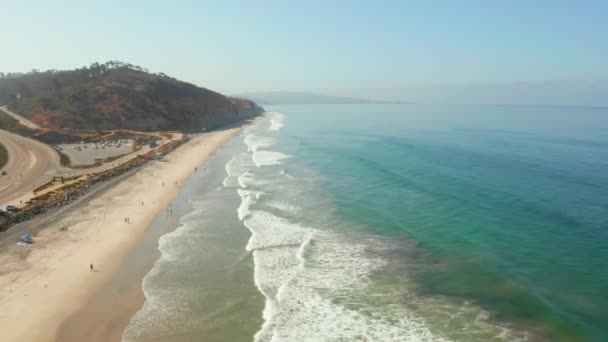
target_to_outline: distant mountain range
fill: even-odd
[[[395,101],[380,101],[365,99],[324,95],[311,93],[278,91],[276,92],[258,92],[244,93],[235,96],[242,98],[246,98],[255,102],[260,105],[287,104],[346,104],[395,103],[407,103],[409,102]]]

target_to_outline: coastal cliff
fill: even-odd
[[[43,127],[52,129],[89,130],[103,130],[126,129],[145,131],[177,130],[187,132],[198,132],[211,129],[244,119],[260,115],[264,110],[254,102],[246,99],[230,98],[218,93],[168,76],[162,73],[151,73],[143,68],[120,62],[111,61],[103,64],[95,63],[88,67],[66,71],[51,71],[0,75],[0,103],[9,105],[9,108]]]

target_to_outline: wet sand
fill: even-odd
[[[78,311],[72,314],[62,322],[57,332],[56,341],[83,341],[94,342],[121,341],[123,332],[133,316],[143,305],[145,298],[142,288],[142,280],[152,267],[160,255],[158,248],[158,241],[161,236],[172,230],[179,225],[179,218],[184,215],[187,202],[187,197],[180,196],[168,206],[173,210],[170,215],[167,211],[161,212],[146,231],[144,235],[129,252],[121,264],[118,271],[100,289],[96,291]]]

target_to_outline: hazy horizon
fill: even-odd
[[[1,5],[4,27],[19,28],[4,31],[2,37],[4,50],[0,65],[1,72],[26,72],[32,69],[70,69],[108,60],[121,60],[226,94],[278,91],[301,92],[368,99],[440,103],[491,103],[608,106],[608,47],[605,42],[608,25],[602,16],[608,6],[600,2],[581,4],[556,3],[547,1],[494,4],[479,1],[419,3],[386,2],[372,5],[362,2],[310,3],[306,4],[275,2],[261,4],[242,0],[232,5],[183,1],[178,5],[144,2],[125,4],[114,1],[99,3],[25,1]]]
[[[608,1],[367,0],[167,1],[0,0],[0,289],[2,341],[256,342],[419,342],[608,341]]]

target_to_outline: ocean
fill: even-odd
[[[608,109],[544,106],[373,104],[367,105],[286,105],[267,108],[268,112],[217,153],[217,157],[187,184],[187,214],[180,219],[180,226],[159,240],[161,256],[143,282],[146,304],[133,318],[124,336],[127,341],[512,341],[608,341],[608,207]]]

